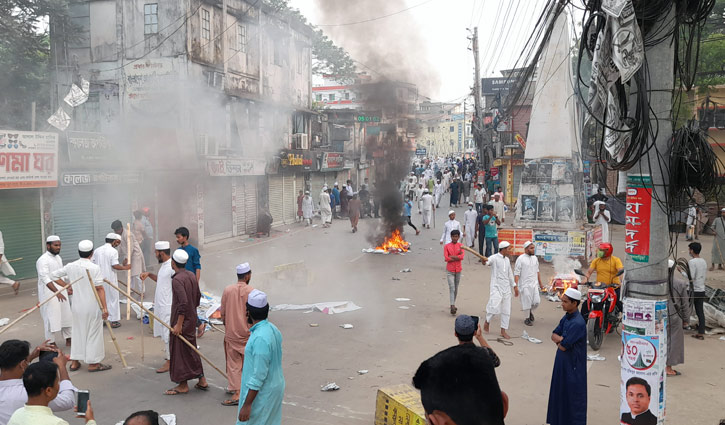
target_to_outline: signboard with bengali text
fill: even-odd
[[[498,242],[505,241],[510,242],[513,247],[513,255],[521,255],[524,253],[523,244],[527,241],[533,241],[533,231],[524,229],[500,228],[498,231]]]
[[[266,162],[264,159],[222,159],[212,160],[210,159],[206,161],[206,166],[209,176],[250,176],[263,175],[265,174]]]
[[[628,175],[627,180],[627,188],[625,222],[625,252],[630,255],[633,261],[640,262],[648,262],[649,258],[650,230],[650,217],[652,202],[652,180],[650,175]]]
[[[0,189],[9,189],[57,187],[58,183],[58,137],[57,133],[41,132],[31,132],[0,130]]]

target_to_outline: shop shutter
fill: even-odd
[[[283,192],[284,183],[282,175],[273,175],[269,177],[268,191],[269,207],[269,211],[273,218],[273,225],[283,224],[284,214],[284,196]]]
[[[523,166],[514,166],[513,169],[513,199],[515,203],[518,198],[518,194],[521,180],[521,176],[523,168]]]
[[[65,264],[78,259],[77,246],[81,240],[89,239],[93,240],[95,245],[101,242],[94,240],[93,191],[90,187],[59,187],[56,192],[52,204],[51,212],[53,219],[53,229],[49,232],[59,236],[62,242],[61,256]],[[108,230],[106,233],[110,232],[110,221]]]
[[[289,223],[294,222],[296,214],[297,208],[297,195],[295,191],[295,175],[284,175],[284,219],[285,223]]]
[[[130,187],[125,185],[111,185],[103,186],[99,185],[92,188],[93,194],[94,234],[93,238],[94,246],[98,247],[105,242],[105,236],[112,231],[111,226],[112,222],[116,220],[121,220],[125,230],[127,224],[133,224],[132,203],[130,192]]]
[[[206,181],[204,188],[204,236],[205,242],[227,238],[232,236],[232,213],[231,186],[232,178],[224,177],[213,177]]]
[[[237,213],[246,216],[246,229],[245,234],[256,234],[256,229],[258,212],[257,195],[258,186],[257,185],[257,177],[248,177],[244,179],[244,210]]]
[[[234,224],[236,228],[236,234],[239,236],[246,235],[247,217],[245,213],[245,187],[244,182],[245,178],[241,177],[237,177],[235,181],[236,187],[236,201],[235,205],[236,213],[236,221]]]
[[[37,276],[35,266],[36,259],[42,254],[44,245],[41,229],[40,198],[39,189],[6,189],[0,191],[0,231],[2,231],[5,248],[4,261],[22,257],[23,260],[12,262],[11,264],[17,274],[10,279],[18,280]]]

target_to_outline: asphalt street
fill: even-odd
[[[284,303],[301,304],[330,301],[352,301],[362,309],[330,316],[318,312],[288,311],[271,312],[270,319],[283,333],[283,366],[287,384],[283,412],[283,424],[373,424],[376,392],[380,387],[409,382],[420,362],[454,343],[453,319],[448,310],[448,294],[442,251],[439,241],[448,208],[442,208],[436,213],[437,229],[425,230],[417,237],[409,226],[404,234],[413,246],[406,255],[365,254],[361,250],[370,246],[365,237],[374,231],[377,220],[361,219],[359,233],[351,234],[348,220],[335,220],[329,229],[294,224],[276,228],[271,238],[225,241],[206,248],[202,253],[202,287],[220,296],[222,287],[236,282],[234,265],[250,261],[253,272],[251,285],[267,292],[272,305]],[[223,407],[225,379],[205,363],[204,368],[211,387],[207,392],[192,389],[188,395],[164,396],[163,391],[174,386],[167,375],[153,372],[163,361],[162,344],[145,326],[145,358],[141,359],[141,328],[137,320],[123,321],[116,334],[130,367],[124,370],[106,331],[106,362],[113,365],[112,371],[93,374],[82,369],[70,375],[76,387],[90,390],[98,424],[114,424],[136,410],[152,409],[162,413],[176,413],[178,424],[233,424],[237,413],[236,407]],[[524,326],[519,300],[513,299],[511,329],[513,346],[506,346],[496,341],[498,322],[495,318],[487,339],[503,361],[497,372],[501,387],[510,397],[509,424],[544,424],[553,362],[556,349],[549,336],[563,314],[559,304],[543,300],[532,328]],[[667,380],[667,419],[669,423],[714,424],[724,417],[720,401],[725,393],[725,367],[722,362],[723,342],[713,335],[700,342],[686,334],[686,363],[677,367],[684,375]],[[618,422],[620,335],[608,335],[599,354],[607,360],[588,363],[588,416],[590,424],[609,424]],[[458,303],[459,313],[483,316],[488,296],[489,269],[466,255]],[[27,280],[16,298],[7,286],[0,288],[0,317],[15,318],[37,302],[36,283]],[[38,345],[44,336],[39,313],[35,313],[4,334],[0,339],[21,338]],[[224,366],[223,334],[211,331],[198,341],[201,351],[223,370]],[[612,226],[616,252],[623,247],[623,226]],[[336,392],[321,392],[320,388],[331,381],[342,387]],[[713,272],[709,284],[721,285],[725,272]],[[535,344],[519,338],[524,330],[544,343]],[[542,266],[542,278],[548,281],[554,270],[548,265]],[[68,412],[58,415],[73,423],[84,423]],[[712,236],[703,236],[704,253],[708,254]],[[413,221],[417,226],[422,221],[415,208]],[[147,281],[147,293],[153,293],[153,282]],[[341,324],[353,324],[353,329],[342,329]],[[399,302],[394,299],[409,297],[410,301]],[[357,370],[369,370],[368,374],[358,375]],[[461,220],[465,209],[457,208]]]

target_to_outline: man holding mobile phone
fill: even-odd
[[[15,411],[9,420],[8,425],[67,425],[69,423],[54,415],[49,405],[57,396],[60,390],[60,377],[57,363],[42,361],[29,365],[23,373],[23,384],[28,395],[28,400],[25,406]],[[96,425],[92,408],[88,400],[84,417],[86,425]]]

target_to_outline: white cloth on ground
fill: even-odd
[[[100,363],[105,356],[102,313],[94,294],[94,289],[88,281],[87,271],[89,271],[95,287],[103,287],[103,276],[99,267],[87,259],[81,258],[50,274],[54,281],[67,276],[69,282],[79,281],[73,285],[74,292],[71,308],[73,315],[72,344],[70,358],[90,364]]]
[[[119,286],[116,270],[112,267],[119,264],[119,252],[110,243],[106,243],[94,251],[91,261],[99,267],[104,278],[113,284]],[[112,322],[120,321],[121,317],[119,297],[119,292],[104,282],[103,284],[105,292],[106,298],[107,309],[109,313],[108,320]]]
[[[529,310],[534,309],[540,304],[539,281],[538,277],[539,271],[539,265],[538,258],[534,255],[522,254],[516,259],[514,270],[514,276],[519,276],[518,286],[519,288],[522,310]]]
[[[45,339],[55,341],[55,332],[61,332],[64,339],[71,337],[71,331],[73,319],[68,294],[64,293],[67,299],[66,301],[60,301],[56,296],[55,292],[51,291],[47,286],[50,282],[58,291],[62,288],[50,278],[51,273],[64,267],[60,255],[54,255],[47,251],[36,260],[36,270],[38,277],[38,301],[41,302],[45,301],[49,298],[55,298],[43,305],[40,309],[41,316],[43,320],[45,335]]]

